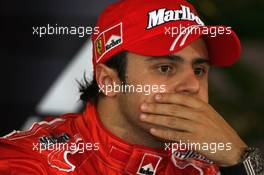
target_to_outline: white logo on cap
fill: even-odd
[[[148,15],[148,24],[147,29],[151,29],[152,28],[168,22],[173,21],[185,20],[192,21],[196,21],[197,24],[200,25],[204,26],[204,24],[200,18],[198,16],[191,12],[190,8],[183,5],[181,5],[181,9],[179,10],[169,10],[165,8],[163,8],[149,12]]]
[[[185,43],[188,37],[194,29],[198,28],[199,27],[201,26],[197,25],[192,25],[194,26],[190,26],[188,27],[176,37],[170,48],[170,51],[173,51],[175,47],[178,43],[179,39],[185,34],[185,35],[182,39],[179,45],[179,47],[182,47]]]
[[[121,36],[113,35],[112,35],[106,43],[106,50],[108,50],[112,48],[118,44],[121,43]]]
[[[103,56],[111,50],[120,45],[123,43],[123,35],[122,26],[122,22],[118,24],[109,28],[102,32],[100,34],[96,39],[94,42],[94,44],[95,58],[97,63],[100,61]]]

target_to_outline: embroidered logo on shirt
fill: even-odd
[[[156,155],[148,153],[145,153],[141,161],[140,165],[138,169],[137,174],[142,175],[155,175],[155,174],[157,170],[157,168],[162,158],[161,156]]]

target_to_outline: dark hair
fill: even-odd
[[[92,81],[88,81],[84,72],[84,76],[82,82],[78,82],[79,86],[79,92],[81,93],[80,98],[83,102],[83,103],[87,103],[88,102],[92,104],[96,104],[101,93],[99,92],[99,88],[97,83],[94,77]],[[117,71],[119,79],[123,82],[125,83],[126,81],[126,73],[127,61],[126,57],[127,55],[127,51],[123,51],[113,56],[109,60],[104,63],[106,65],[110,68],[115,69],[115,71]]]

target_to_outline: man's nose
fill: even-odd
[[[200,88],[199,80],[197,76],[195,74],[193,70],[194,69],[188,69],[181,73],[181,75],[177,77],[177,80],[175,80],[179,82],[175,84],[174,90],[178,93],[188,95],[192,95],[198,93]]]

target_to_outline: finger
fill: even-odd
[[[167,140],[173,141],[177,141],[180,142],[178,141],[186,142],[186,141],[191,139],[191,134],[187,132],[175,131],[177,130],[163,129],[151,128],[150,131],[151,134],[157,137]]]
[[[199,99],[195,98],[191,96],[185,95],[174,93],[162,93],[160,94],[156,94],[155,97],[154,97],[157,102],[162,103],[166,103],[182,105],[188,107],[199,109],[205,105],[205,103]]]
[[[140,118],[141,120],[145,122],[162,126],[173,129],[180,130],[184,132],[195,132],[195,128],[199,127],[198,126],[198,123],[193,122],[193,121],[180,118],[164,116],[162,115],[161,115],[142,114],[141,113]]]
[[[192,120],[198,122],[200,121],[202,116],[199,115],[201,114],[194,110],[183,106],[171,104],[152,103],[145,103],[141,105],[141,111],[144,113],[149,113],[158,115],[162,115],[175,117],[182,118],[189,120]]]

